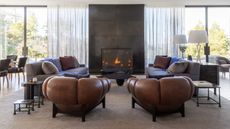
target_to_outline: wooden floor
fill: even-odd
[[[13,80],[9,79],[9,86],[7,86],[6,80],[4,84],[3,85],[3,80],[4,79],[0,78],[1,82],[0,97],[1,98],[10,94],[12,94],[17,91],[23,89],[23,87],[21,87],[21,83],[23,82],[23,77],[21,73],[20,78],[19,80],[18,77],[18,76],[13,75],[12,79]],[[230,79],[229,74],[226,74],[226,77],[223,77],[220,73],[220,82],[221,92],[221,96],[225,98],[230,100]],[[146,76],[138,75],[136,76],[139,78],[143,78]]]

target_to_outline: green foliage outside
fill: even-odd
[[[40,19],[35,19],[37,18],[33,15],[27,18],[27,41],[28,53],[29,57],[36,58],[42,58],[47,57],[47,36],[43,36],[39,34],[39,30],[37,30],[38,27],[37,20],[42,20]],[[24,22],[21,20],[16,22],[5,21],[5,26],[7,23],[8,27],[8,28],[6,32],[7,50],[7,55],[14,54],[18,55],[18,56],[22,55],[22,50],[24,43],[24,38],[23,40],[24,34]]]
[[[209,41],[210,51],[210,55],[215,55],[228,56],[228,52],[229,40],[225,34],[223,29],[221,29],[219,25],[216,23],[214,23],[209,30]],[[188,44],[188,46],[185,53],[187,54],[185,55],[191,55],[192,57],[196,57],[196,44]],[[203,30],[205,29],[203,24],[200,21],[194,28],[194,30]],[[201,57],[204,57],[204,45],[206,44],[202,44],[201,47]]]

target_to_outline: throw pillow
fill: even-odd
[[[169,65],[171,58],[170,57],[156,56],[154,63],[154,67],[159,68],[166,69]]]
[[[59,72],[63,71],[62,70],[62,68],[59,58],[54,58],[50,61],[58,68]]]
[[[60,73],[62,70],[62,68],[59,58],[46,58],[43,60],[41,61],[47,61],[52,62],[58,69]]]
[[[76,57],[74,56],[73,56],[75,68],[80,67],[80,65]]]
[[[186,70],[189,64],[189,62],[185,61],[181,62],[176,62],[170,65],[167,70],[169,73],[184,73]]]
[[[62,66],[62,70],[67,70],[73,68],[75,68],[74,62],[74,58],[71,56],[66,56],[64,57],[60,57],[60,61]]]
[[[171,57],[170,64],[170,65],[174,63],[182,60],[182,58],[178,57]]]
[[[58,72],[58,70],[56,66],[51,62],[47,61],[43,61],[42,64],[42,69],[45,74],[57,74]]]

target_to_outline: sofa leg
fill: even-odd
[[[86,107],[87,106],[83,105],[81,107],[81,114],[82,122],[85,122],[85,118],[86,110],[85,112]]]
[[[53,102],[53,110],[52,117],[55,118],[57,113],[58,113],[58,110],[55,104]]]
[[[182,106],[180,108],[180,112],[183,118],[184,116],[185,118],[185,108],[183,103]]]
[[[153,108],[152,113],[152,121],[155,122],[156,122],[156,116],[157,112],[156,108]]]
[[[135,108],[135,102],[136,102],[134,98],[132,96],[132,108]]]
[[[105,108],[105,96],[102,100],[102,107]]]

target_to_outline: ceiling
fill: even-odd
[[[87,4],[148,4],[158,6],[175,6],[194,5],[230,5],[230,0],[0,0],[0,5],[68,5]]]

